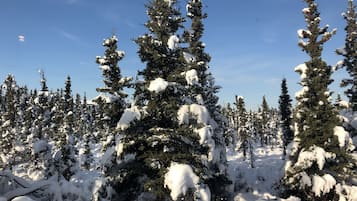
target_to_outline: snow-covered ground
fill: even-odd
[[[233,201],[248,201],[271,200],[284,200],[286,199],[281,199],[276,196],[278,193],[276,188],[279,181],[282,178],[285,162],[282,158],[282,148],[272,148],[268,146],[266,147],[256,147],[254,151],[254,168],[251,168],[249,157],[245,161],[242,153],[230,150],[227,152],[228,166],[228,173],[233,182],[233,187],[236,194]],[[292,197],[286,200],[293,201],[300,200]]]

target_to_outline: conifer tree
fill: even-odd
[[[259,122],[261,127],[260,130],[260,136],[261,146],[267,145],[268,144],[268,140],[270,133],[268,132],[268,128],[269,114],[270,112],[268,104],[266,100],[265,96],[263,96],[260,113],[260,122]]]
[[[100,88],[96,88],[97,92],[104,93],[104,98],[105,102],[104,109],[105,107],[104,113],[105,111],[104,117],[108,118],[109,128],[114,128],[119,120],[123,112],[126,107],[125,99],[128,95],[123,91],[124,87],[128,87],[131,79],[122,77],[119,66],[118,67],[118,62],[122,60],[124,56],[124,52],[117,49],[117,45],[118,39],[114,34],[109,38],[104,40],[103,45],[106,49],[103,57],[99,56],[96,57],[96,61],[100,66],[103,76],[104,80],[103,81],[105,86]]]
[[[51,98],[48,89],[44,73],[41,69],[40,71],[41,79],[41,89],[38,93],[34,93],[33,108],[34,120],[32,124],[32,133],[30,142],[32,146],[32,152],[31,156],[32,158],[31,162],[30,171],[35,172],[40,175],[44,178],[48,178],[54,174],[54,166],[51,154],[51,147],[48,143],[48,139],[50,132],[51,112],[49,107],[49,103]]]
[[[211,163],[211,167],[216,173],[215,177],[209,184],[217,184],[214,186],[209,186],[213,189],[218,191],[212,193],[216,197],[212,199],[220,199],[219,196],[224,197],[225,186],[229,183],[225,172],[222,168],[226,163],[226,154],[224,137],[225,125],[226,123],[222,114],[221,113],[221,108],[218,104],[218,98],[217,94],[220,88],[219,86],[215,85],[214,78],[210,72],[208,72],[208,67],[211,57],[205,51],[205,44],[201,41],[204,31],[203,19],[207,18],[207,14],[203,10],[203,2],[200,0],[192,0],[188,2],[186,7],[187,11],[187,16],[191,21],[191,25],[190,29],[185,31],[183,35],[184,41],[188,43],[188,48],[182,53],[185,59],[187,71],[184,74],[188,85],[188,96],[192,102],[206,107],[214,121],[211,125],[213,129],[213,136],[215,148],[219,153],[217,154],[219,158],[213,163]]]
[[[58,154],[59,156],[56,162],[58,167],[59,173],[68,181],[70,180],[71,176],[73,176],[75,172],[76,168],[76,163],[77,163],[76,159],[74,155],[75,154],[74,133],[74,121],[73,104],[73,100],[71,86],[71,81],[70,76],[68,76],[65,83],[65,87],[63,104],[62,108],[64,113],[63,122],[63,126],[59,129],[60,137],[58,143],[59,150],[60,150]]]
[[[323,48],[323,44],[331,38],[335,31],[329,32],[328,27],[320,28],[320,15],[318,11],[318,7],[314,0],[305,0],[308,7],[303,10],[307,26],[306,30],[302,29],[298,31],[300,39],[299,44],[303,51],[309,55],[310,60],[299,66],[295,70],[301,74],[301,80],[302,90],[296,96],[298,102],[296,119],[297,127],[296,143],[285,168],[284,184],[288,195],[294,195],[300,197],[304,200],[336,200],[345,199],[343,190],[349,181],[352,162],[347,152],[350,149],[346,143],[341,144],[336,136],[342,128],[337,126],[340,124],[337,117],[337,113],[330,101],[331,92],[327,88],[332,81],[331,78],[332,70],[331,66],[328,66],[321,56]]]
[[[337,54],[342,55],[344,58],[342,65],[346,69],[351,78],[343,79],[341,85],[342,87],[346,87],[351,86],[345,92],[345,93],[349,99],[352,109],[355,113],[357,110],[357,24],[356,19],[357,15],[355,10],[356,6],[354,5],[353,0],[348,0],[348,8],[346,13],[343,13],[343,16],[347,24],[345,28],[346,34],[345,43],[345,47],[341,49],[337,49]]]
[[[182,73],[186,71],[182,50],[177,32],[182,25],[183,19],[177,7],[176,1],[158,0],[153,0],[146,6],[149,20],[145,25],[151,33],[143,35],[136,40],[139,46],[139,55],[142,61],[146,64],[146,68],[138,73],[145,81],[137,83],[135,95],[137,105],[133,105],[127,110],[128,114],[136,111],[137,117],[130,125],[122,124],[121,120],[117,127],[123,131],[121,141],[117,146],[117,151],[113,154],[118,156],[121,162],[115,163],[105,171],[108,179],[116,193],[112,198],[116,200],[153,200],[202,199],[203,194],[209,191],[205,180],[210,171],[202,161],[204,157],[209,157],[209,145],[201,145],[199,136],[190,125],[206,124],[206,121],[193,114],[189,114],[186,95],[187,91],[185,87],[186,83]],[[175,183],[177,181],[168,179],[172,167],[177,165],[191,169],[198,179],[198,183],[194,186],[188,187],[188,192],[181,192],[177,195],[170,191],[168,180]],[[197,104],[195,105],[208,115],[207,109]],[[127,117],[125,112],[123,118]],[[137,106],[145,106],[143,108]]]
[[[288,91],[286,79],[285,78],[282,80],[281,87],[281,94],[279,97],[279,101],[280,121],[280,126],[282,130],[283,146],[283,154],[285,158],[287,145],[293,140],[294,136],[294,134],[291,128],[292,124],[292,120],[291,101]]]
[[[0,127],[0,155],[1,162],[0,168],[11,168],[14,163],[14,146],[16,138],[17,133],[12,130],[16,125],[16,115],[17,111],[16,104],[17,106],[16,100],[16,96],[18,88],[15,80],[13,75],[8,75],[5,80],[1,87],[5,90],[4,103],[4,110],[1,119],[2,124]]]
[[[248,125],[248,120],[247,111],[246,113],[244,98],[240,96],[236,96],[236,102],[238,121],[238,136],[240,143],[239,147],[243,152],[244,161],[247,157],[247,154],[249,146],[249,140],[250,136]]]

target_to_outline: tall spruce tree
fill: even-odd
[[[4,110],[1,119],[2,124],[0,127],[0,147],[1,149],[0,154],[0,158],[1,162],[0,169],[11,168],[14,163],[14,149],[16,137],[17,133],[12,130],[16,127],[17,101],[16,97],[17,95],[18,87],[16,83],[15,79],[13,75],[9,74],[6,78],[4,82],[1,86],[5,91],[4,98]]]
[[[100,66],[103,76],[104,87],[96,88],[97,92],[103,93],[103,96],[98,96],[103,99],[104,103],[104,116],[107,120],[110,128],[115,128],[126,106],[125,98],[127,97],[127,94],[123,91],[125,87],[129,86],[130,78],[122,77],[119,66],[118,67],[118,62],[122,60],[125,54],[123,51],[117,50],[117,45],[118,39],[114,34],[109,38],[104,40],[102,45],[106,48],[104,56],[97,56],[96,61]]]
[[[223,134],[226,129],[225,126],[226,122],[221,112],[221,108],[218,104],[218,98],[217,94],[220,87],[215,85],[214,78],[210,72],[208,72],[209,63],[212,58],[205,51],[205,44],[201,41],[204,31],[203,19],[207,18],[207,14],[203,10],[203,2],[200,0],[191,0],[187,3],[186,10],[186,15],[191,21],[191,25],[190,29],[185,31],[183,35],[184,41],[188,44],[188,48],[183,53],[186,62],[187,70],[184,74],[188,85],[188,96],[192,102],[206,107],[214,121],[211,125],[213,129],[213,136],[215,147],[218,153],[218,158],[211,163],[211,167],[215,173],[215,178],[210,182],[211,188],[214,192],[211,193],[216,197],[212,199],[219,199],[220,194],[223,198],[225,192],[225,188],[228,183],[228,178],[227,180],[225,170],[221,168],[226,164],[226,156],[225,143]]]
[[[343,79],[341,85],[342,87],[346,87],[351,86],[345,92],[345,93],[349,99],[352,109],[355,113],[357,110],[357,24],[356,20],[357,14],[355,10],[356,6],[354,5],[353,0],[348,0],[348,8],[346,13],[343,13],[343,16],[347,24],[345,28],[346,34],[345,43],[345,47],[341,49],[337,49],[337,54],[342,55],[344,58],[342,66],[345,67],[351,78]]]
[[[73,104],[73,100],[71,86],[71,81],[70,76],[68,76],[65,83],[65,88],[64,92],[62,109],[63,111],[63,120],[62,125],[59,129],[60,137],[58,143],[57,141],[60,152],[58,154],[59,157],[56,160],[58,170],[60,175],[68,181],[70,180],[71,176],[73,176],[75,172],[76,168],[77,161],[75,157],[74,131],[74,121]]]
[[[268,139],[270,134],[269,131],[268,122],[269,120],[270,110],[267,102],[265,96],[263,96],[260,113],[260,127],[261,125],[260,132],[260,138],[261,146],[267,145],[268,143]]]
[[[145,79],[137,83],[135,92],[136,104],[127,110],[128,114],[138,113],[136,120],[129,125],[123,123],[127,116],[125,112],[117,127],[123,131],[121,141],[117,146],[117,151],[113,154],[118,156],[120,162],[108,167],[106,171],[107,178],[115,192],[111,199],[120,200],[175,200],[180,199],[193,200],[202,200],[205,195],[209,196],[208,180],[213,176],[203,158],[210,158],[210,147],[204,142],[213,140],[202,138],[193,130],[192,125],[207,124],[208,111],[205,107],[197,104],[187,105],[187,95],[186,80],[181,74],[186,71],[182,48],[179,44],[181,40],[178,36],[178,31],[182,26],[183,19],[177,7],[177,2],[173,0],[152,0],[147,6],[147,12],[149,20],[145,25],[151,33],[139,37],[136,41],[139,46],[139,55],[142,61],[146,64],[146,68],[138,73]],[[195,186],[190,186],[187,191],[181,191],[177,194],[175,189],[171,189],[171,184],[176,185],[177,179],[171,177],[172,169],[178,166],[190,170],[197,180]],[[198,108],[203,114],[194,114]],[[208,128],[201,131],[211,132]]]
[[[285,77],[282,81],[281,86],[281,94],[279,97],[279,101],[280,121],[280,126],[282,130],[283,148],[283,154],[285,159],[287,145],[292,141],[294,137],[294,133],[292,129],[291,130],[292,122],[292,112],[291,110],[292,108],[290,96],[288,93],[287,83]]]
[[[238,120],[238,138],[240,143],[239,148],[239,149],[243,151],[243,155],[245,161],[246,159],[249,146],[249,141],[250,135],[248,125],[248,116],[245,106],[244,98],[240,96],[236,96],[236,104]]]
[[[286,189],[285,194],[299,196],[304,200],[338,200],[345,195],[341,192],[341,187],[348,183],[352,162],[347,153],[347,145],[339,143],[335,130],[342,129],[339,125],[336,111],[330,101],[331,92],[327,89],[331,81],[332,68],[326,64],[321,57],[323,48],[323,44],[331,38],[335,31],[329,32],[328,27],[320,28],[320,15],[318,11],[318,7],[314,0],[305,0],[308,7],[302,10],[308,26],[306,30],[302,29],[298,31],[300,40],[298,45],[309,55],[310,60],[299,66],[295,69],[301,74],[301,82],[302,90],[296,96],[298,102],[296,119],[297,127],[296,143],[293,150],[289,161],[287,162],[284,182]]]

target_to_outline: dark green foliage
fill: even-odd
[[[282,130],[283,136],[283,154],[285,157],[286,153],[286,148],[288,144],[292,141],[294,137],[294,133],[291,128],[292,124],[292,113],[291,109],[292,109],[291,100],[289,95],[287,85],[285,77],[282,81],[281,86],[281,94],[279,97],[279,101],[280,121],[280,125]]]
[[[108,119],[108,123],[110,128],[114,128],[119,120],[123,112],[126,107],[125,99],[128,95],[123,92],[124,87],[129,87],[131,79],[129,78],[124,78],[121,76],[120,69],[117,63],[122,60],[124,56],[124,51],[117,51],[117,45],[118,39],[114,34],[112,37],[104,40],[103,45],[106,49],[103,57],[97,56],[96,61],[100,66],[103,76],[104,80],[103,80],[105,87],[95,89],[99,92],[104,93],[104,96],[106,96],[105,102],[102,102],[104,110],[104,118]]]
[[[244,160],[246,159],[247,155],[250,135],[248,127],[248,120],[247,111],[246,113],[244,98],[242,97],[236,96],[236,103],[235,103],[237,111],[238,125],[238,137],[240,144],[239,146],[242,151],[243,151]]]
[[[341,85],[342,87],[346,87],[351,86],[345,92],[345,93],[349,99],[353,111],[357,111],[357,26],[356,19],[357,15],[355,11],[356,6],[354,4],[352,0],[348,0],[348,7],[347,12],[343,14],[345,20],[347,24],[345,28],[346,34],[345,43],[345,47],[341,49],[337,49],[337,54],[342,55],[344,58],[342,67],[346,69],[351,78],[343,79]]]
[[[313,0],[305,0],[308,6],[303,12],[307,23],[307,30],[301,30],[299,46],[309,55],[310,60],[304,63],[307,67],[296,69],[302,76],[300,84],[304,88],[297,97],[298,104],[296,117],[297,129],[297,141],[299,141],[299,145],[290,158],[289,168],[287,168],[284,183],[286,188],[286,192],[290,195],[295,195],[305,200],[337,200],[338,196],[333,189],[328,193],[318,196],[308,187],[303,187],[299,179],[302,173],[306,173],[310,178],[314,175],[321,176],[325,174],[330,174],[335,178],[337,183],[344,183],[350,172],[350,159],[345,149],[340,147],[337,137],[334,134],[334,128],[340,124],[338,119],[336,110],[330,101],[331,92],[329,92],[328,87],[331,82],[332,68],[325,63],[321,56],[323,49],[323,45],[331,38],[335,31],[327,32],[328,27],[320,28],[320,20],[317,5]],[[298,162],[299,154],[303,151],[311,151],[318,148],[337,156],[334,160],[327,160],[323,167],[319,168],[315,162],[310,166],[302,167],[296,164]]]

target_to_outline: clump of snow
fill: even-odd
[[[163,79],[159,77],[159,78],[154,79],[156,80],[151,81],[148,89],[149,91],[158,93],[163,91],[168,87],[169,83]]]
[[[338,138],[340,148],[345,147],[350,151],[354,150],[355,146],[354,148],[353,142],[349,134],[344,128],[340,126],[336,126],[334,129],[334,136],[335,134]]]
[[[194,63],[196,60],[196,58],[191,54],[187,52],[183,52],[183,54],[184,58],[187,63]]]
[[[306,14],[310,12],[310,8],[305,8],[301,11]]]
[[[302,98],[305,93],[309,91],[309,87],[305,86],[301,89],[301,90],[295,93],[295,97],[298,98]]]
[[[219,157],[215,156],[215,152],[214,154],[215,148],[215,142],[212,138],[213,134],[213,130],[211,126],[206,126],[204,127],[199,129],[195,129],[195,131],[200,137],[200,141],[198,142],[202,145],[208,145],[208,146],[210,149],[208,155],[208,160],[211,161]]]
[[[312,186],[312,182],[310,177],[308,176],[306,172],[301,172],[303,173],[300,173],[301,178],[300,181],[300,185],[301,187],[308,186],[308,187]]]
[[[27,196],[20,196],[18,197],[17,197],[11,200],[14,201],[36,201]],[[1,201],[1,198],[0,200]]]
[[[180,195],[186,195],[188,189],[195,189],[198,194],[199,194],[202,201],[209,201],[210,199],[210,191],[208,187],[203,188],[199,186],[199,182],[200,180],[198,176],[194,173],[190,165],[175,163],[171,163],[167,173],[165,174],[164,183],[164,187],[166,187],[171,190],[170,195],[173,200],[177,200]]]
[[[92,99],[94,100],[90,101],[91,104],[95,104],[96,101],[100,99],[104,101],[106,103],[112,103],[118,100],[119,98],[118,96],[110,95],[108,93],[108,95],[101,93],[96,97]]]
[[[313,182],[312,188],[312,192],[314,192],[316,196],[320,197],[322,192],[322,196],[323,195],[330,192],[330,191],[336,184],[336,180],[329,174],[325,174],[325,175],[321,177],[317,175],[314,175],[312,179],[312,184]]]
[[[212,127],[210,126],[205,126],[205,127],[198,129],[195,130],[195,132],[199,134],[200,138],[200,144],[205,144],[210,143],[210,142],[212,139],[212,132],[213,134]]]
[[[300,29],[296,32],[298,33],[298,37],[302,39],[307,37],[308,36],[312,35],[310,34],[312,33],[308,30]]]
[[[198,124],[202,123],[203,124],[208,124],[210,117],[209,113],[206,107],[201,105],[196,104],[192,104],[190,105],[185,105],[181,106],[177,113],[179,122],[181,124],[188,124],[189,122],[190,117],[193,117],[189,114],[193,114],[195,118],[196,116],[197,122]]]
[[[322,170],[327,159],[333,159],[335,158],[335,154],[327,152],[322,148],[314,145],[315,146],[310,147],[309,150],[304,150],[300,152],[298,159],[295,165],[304,169],[311,167],[314,162],[316,162],[318,166],[319,169]]]
[[[110,66],[106,65],[101,65],[100,68],[101,70],[106,71],[110,71]]]
[[[294,70],[300,74],[301,78],[302,79],[306,78],[306,75],[307,67],[305,63],[301,64],[298,64],[300,65],[296,66]]]
[[[287,199],[281,199],[281,201],[301,201],[301,199],[297,197],[293,196],[291,196]]]
[[[337,184],[336,187],[336,191],[337,193],[340,197],[340,201],[353,201],[357,200],[357,186],[352,186]]]
[[[339,61],[333,66],[333,70],[336,71],[336,70],[342,68],[344,66],[344,62],[345,61],[341,60]]]
[[[169,49],[174,50],[178,48],[179,46],[179,41],[180,41],[177,35],[172,35],[168,40],[167,45]]]
[[[181,75],[185,75],[185,78],[188,85],[194,85],[198,83],[199,79],[197,75],[197,71],[194,69],[192,69],[186,72],[181,73]]]
[[[130,108],[125,109],[123,114],[120,119],[117,125],[117,129],[119,129],[123,130],[127,129],[132,121],[137,120],[141,118],[141,112],[137,106],[133,106]]]
[[[204,102],[203,98],[201,94],[198,94],[195,98],[198,104],[203,105],[204,103]]]

